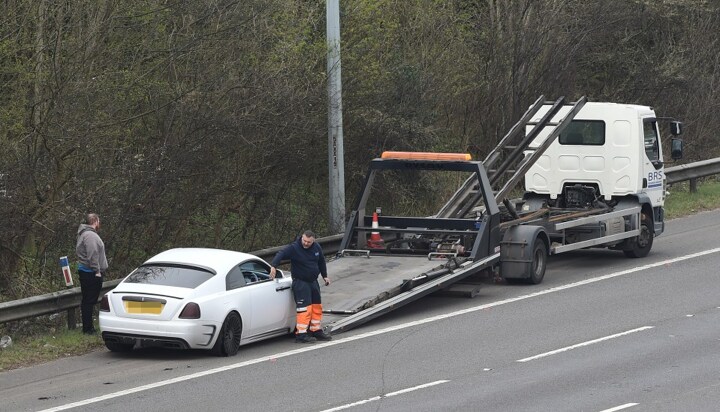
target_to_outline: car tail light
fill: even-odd
[[[185,319],[199,319],[201,315],[200,307],[197,303],[189,302],[183,309],[178,318]]]
[[[110,311],[109,299],[108,298],[107,293],[105,296],[104,294],[100,303],[99,310],[99,311],[108,312]]]

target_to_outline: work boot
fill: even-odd
[[[332,337],[328,334],[322,330],[318,330],[318,331],[311,332],[312,336],[318,340],[321,341],[328,341],[332,340]]]
[[[315,342],[317,339],[315,337],[311,336],[306,333],[300,333],[296,335],[295,343],[308,343]]]

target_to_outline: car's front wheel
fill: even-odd
[[[232,312],[225,318],[216,342],[211,351],[216,356],[234,356],[238,352],[240,344],[242,332],[242,322],[240,317],[237,313]]]

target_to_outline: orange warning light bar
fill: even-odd
[[[410,152],[386,151],[381,154],[381,159],[392,159],[413,160],[446,161],[468,161],[472,160],[472,156],[467,153],[444,153],[422,152]]]

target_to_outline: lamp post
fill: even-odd
[[[342,111],[341,67],[340,56],[340,33],[339,0],[326,0],[327,64],[328,86],[328,153],[329,175],[329,227],[333,234],[344,232],[345,216],[344,158],[343,140]]]

